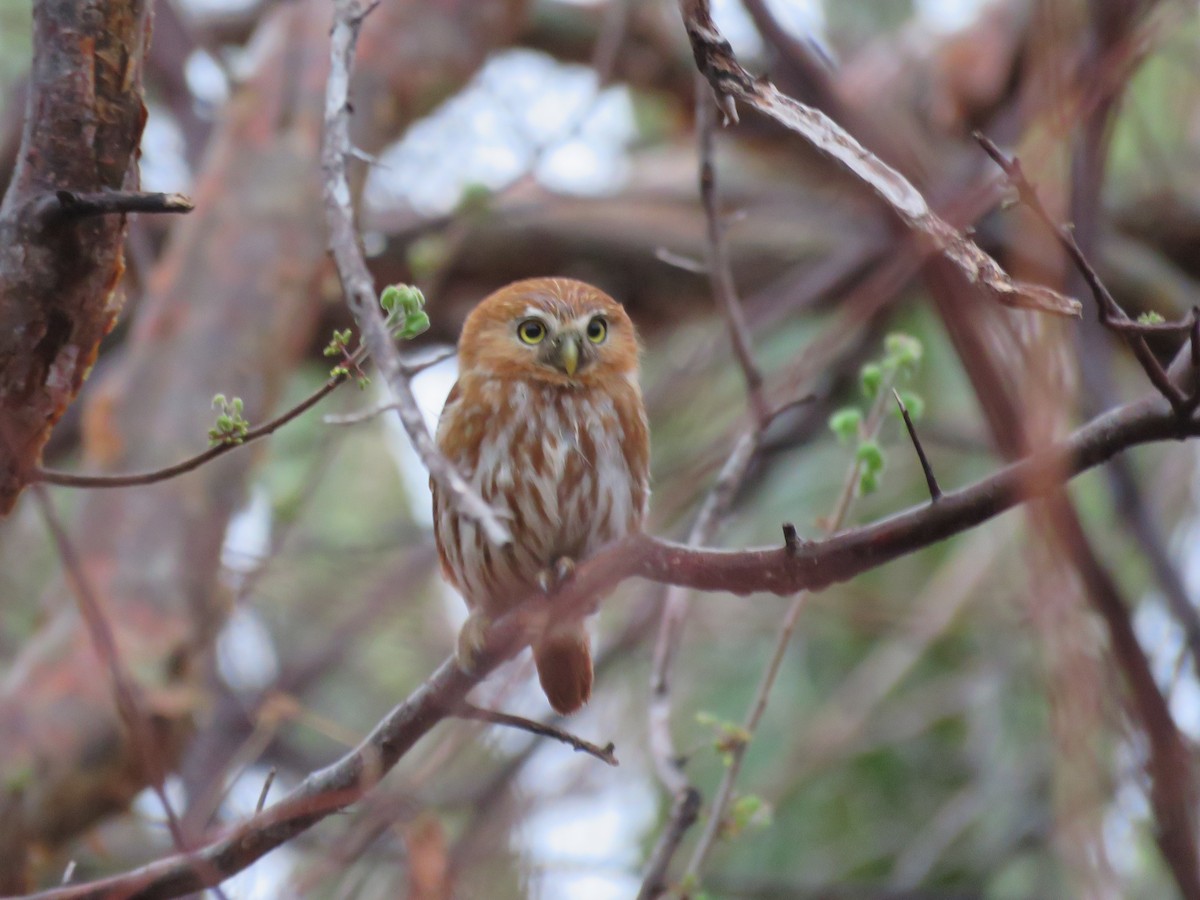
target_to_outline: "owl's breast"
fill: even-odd
[[[490,547],[474,524],[458,518],[444,503],[435,512],[443,518],[438,531],[454,528],[463,552],[448,554],[465,594],[485,595],[479,602],[516,590],[527,591],[539,573],[560,557],[583,558],[641,525],[647,473],[632,470],[625,448],[628,416],[623,417],[613,396],[601,391],[517,382],[493,383],[480,391],[473,409],[456,411],[460,431],[477,439],[452,458],[482,497],[508,516],[514,544],[502,550]],[[447,448],[440,428],[438,442]]]

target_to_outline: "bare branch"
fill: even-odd
[[[1042,204],[1035,187],[1026,179],[1018,158],[1008,159],[991,140],[977,131],[975,137],[985,151],[1003,171],[1017,190],[1019,198],[1055,235],[1093,294],[1100,323],[1122,334],[1151,382],[1182,417],[1190,414],[1200,403],[1200,391],[1188,397],[1173,383],[1147,344],[1144,335],[1147,327],[1130,319],[1103,283],[1078,244],[1070,228],[1056,223]],[[1167,330],[1189,330],[1192,324],[1190,320],[1170,325]]]
[[[611,766],[616,767],[620,764],[615,755],[615,746],[611,741],[603,747],[596,745],[566,731],[545,723],[518,716],[497,711],[484,709],[465,702],[457,707],[453,713],[454,717],[468,720],[484,722],[513,728],[562,742],[572,747],[577,751],[586,753]]]
[[[337,0],[331,43],[331,69],[327,85],[321,162],[324,175],[324,195],[331,247],[348,306],[360,325],[363,341],[395,400],[399,417],[422,463],[464,514],[479,524],[494,545],[507,545],[512,538],[497,512],[470,486],[439,451],[427,429],[381,311],[372,279],[363,257],[355,224],[345,160],[351,155],[348,90],[354,52],[363,17],[370,12],[371,7],[364,8],[355,0]]]
[[[667,890],[667,870],[685,835],[697,820],[701,804],[701,794],[693,787],[685,787],[676,797],[665,827],[651,852],[637,900],[654,900]]]
[[[58,190],[33,202],[35,213],[46,222],[100,215],[138,213],[189,213],[195,208],[191,199],[180,193],[121,191],[78,192],[66,190]]]
[[[462,673],[452,656],[377,725],[358,747],[328,767],[310,775],[291,793],[198,851],[162,859],[133,871],[93,883],[53,889],[34,895],[42,900],[76,900],[134,894],[144,898],[174,897],[215,883],[211,878],[227,878],[337,810],[343,809],[368,792],[414,744],[463,701],[468,691],[522,645],[526,615],[537,615],[542,603],[553,607],[560,616],[588,611],[608,587],[633,576],[710,591],[792,593],[823,588],[970,529],[1034,496],[1053,495],[1067,479],[1103,463],[1119,452],[1141,444],[1200,435],[1200,421],[1181,421],[1158,394],[1125,405],[1092,421],[1065,440],[1010,465],[968,487],[942,495],[942,500],[790,550],[786,547],[731,551],[690,548],[641,534],[624,538],[578,566],[574,577],[549,597],[539,596],[495,624],[473,674]]]
[[[223,442],[178,463],[152,471],[119,475],[87,475],[40,468],[35,470],[30,481],[74,488],[110,488],[146,485],[168,480],[191,471],[239,447],[271,434],[311,408],[345,381],[350,376],[345,373],[332,376],[319,388],[295,406],[265,423],[249,430],[238,442]],[[365,355],[361,351],[350,357],[354,361],[361,361]]]
[[[738,61],[711,18],[708,0],[678,0],[697,67],[710,84],[720,106],[730,120],[737,121],[735,101],[741,101],[805,138],[814,148],[843,165],[876,193],[909,228],[925,236],[946,258],[960,268],[970,282],[981,287],[1003,305],[1069,316],[1080,315],[1080,303],[1051,289],[1014,280],[994,260],[965,235],[937,215],[910,182],[863,147],[854,137],[819,110],[808,107],[781,93],[767,79],[753,77]]]
[[[706,218],[708,243],[708,273],[714,296],[725,319],[735,356],[746,382],[749,400],[759,429],[763,428],[770,414],[763,388],[764,378],[754,358],[750,337],[743,307],[734,283],[723,221],[720,214],[713,157],[715,124],[712,106],[706,98],[703,81],[697,76],[696,129],[699,148],[699,189]]]
[[[87,626],[93,647],[108,671],[117,708],[135,746],[151,786],[163,809],[172,839],[179,851],[186,853],[188,848],[178,816],[165,790],[166,766],[161,756],[141,690],[124,665],[113,629],[86,574],[83,563],[60,520],[44,487],[40,485],[33,485],[33,494],[55,544],[73,590],[79,610]],[[201,860],[197,865],[207,868],[207,864]],[[217,887],[218,896],[224,898]]]

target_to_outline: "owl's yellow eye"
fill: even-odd
[[[541,342],[545,338],[547,331],[546,326],[540,320],[534,319],[527,319],[520,323],[517,330],[518,335],[521,341],[529,345],[535,345]]]
[[[607,322],[602,316],[596,316],[589,321],[586,330],[587,338],[593,343],[597,344],[601,343],[606,339],[607,333]]]

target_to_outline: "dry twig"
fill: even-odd
[[[719,105],[728,119],[737,122],[736,102],[743,102],[806,139],[814,148],[843,165],[871,189],[912,230],[923,235],[974,284],[982,288],[1004,305],[1069,316],[1079,316],[1081,307],[1078,301],[1045,287],[1014,280],[974,242],[935,213],[914,186],[898,172],[882,162],[828,116],[781,93],[766,79],[753,77],[738,61],[711,18],[708,0],[678,0],[697,67],[710,84]]]
[[[349,129],[350,109],[348,95],[354,51],[362,21],[374,6],[362,7],[357,0],[338,0],[331,40],[331,70],[328,78],[325,111],[325,130],[321,156],[326,210],[332,251],[348,306],[360,325],[363,343],[378,367],[392,395],[400,419],[415,450],[432,477],[452,497],[462,513],[478,523],[494,545],[507,545],[511,540],[508,529],[497,512],[460,475],[438,449],[428,431],[382,313],[372,279],[361,250],[353,214],[346,162],[352,151]]]

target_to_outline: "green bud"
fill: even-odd
[[[884,342],[886,356],[896,359],[900,363],[906,365],[913,365],[920,361],[923,355],[923,346],[918,339],[905,333],[896,332],[886,336]]]
[[[1162,315],[1153,311],[1141,313],[1137,318],[1137,323],[1145,325],[1152,325],[1161,324],[1166,321]]]
[[[864,496],[872,493],[878,489],[878,477],[876,473],[869,471],[865,471],[861,473],[859,481],[859,493]]]
[[[857,435],[863,416],[861,410],[855,407],[843,407],[832,414],[829,420],[829,428],[837,437],[839,441],[849,444]]]
[[[884,465],[884,457],[882,449],[877,442],[870,440],[860,442],[855,454],[856,461],[860,463],[866,472],[881,472]]]
[[[400,337],[407,339],[413,339],[430,328],[430,320],[428,315],[423,311],[419,310],[409,314],[405,318],[404,324],[399,333]]]
[[[878,393],[883,381],[883,371],[880,365],[874,363],[870,363],[863,366],[860,375],[860,383],[863,394],[869,399],[873,399]]]
[[[898,392],[905,407],[908,409],[910,416],[914,421],[922,418],[925,408],[925,402],[922,396],[915,392],[902,390]],[[900,414],[898,407],[895,413]]]

